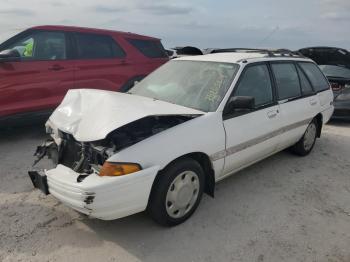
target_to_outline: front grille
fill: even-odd
[[[62,138],[62,142],[59,155],[60,155],[59,162],[61,164],[72,169],[77,172],[88,172],[91,168],[91,164],[96,165],[103,165],[103,164],[107,158],[105,151],[106,147],[98,145],[96,141],[95,143],[89,142],[82,142],[76,141],[72,135],[66,133],[60,132],[60,137]]]

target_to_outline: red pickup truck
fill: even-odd
[[[38,26],[26,30],[11,38],[0,45],[0,120],[4,119],[30,116],[49,112],[59,104],[69,89],[86,88],[91,88],[126,92],[135,82],[140,80],[161,65],[169,60],[168,56],[159,39],[130,33],[107,30],[61,26]]]

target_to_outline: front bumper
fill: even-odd
[[[77,179],[80,174],[75,172],[71,169],[62,165],[59,165],[55,168],[44,172],[47,178],[48,191],[59,200],[66,205],[80,212],[90,216],[104,220],[111,220],[116,219],[140,212],[145,210],[147,206],[148,200],[154,180],[160,168],[155,166],[128,175],[117,177],[101,177],[96,174],[92,174],[88,176],[80,183]]]

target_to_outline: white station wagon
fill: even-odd
[[[329,120],[333,112],[333,94],[326,78],[313,61],[297,55],[259,51],[239,51],[175,59],[168,62],[139,83],[127,93],[121,93],[89,89],[70,90],[60,105],[53,113],[46,124],[46,131],[52,136],[35,152],[39,160],[46,155],[54,161],[55,165],[53,169],[29,172],[34,186],[52,195],[70,207],[89,216],[105,220],[116,219],[146,210],[155,221],[163,225],[171,226],[181,223],[190,217],[198,206],[204,191],[213,197],[215,183],[258,161],[287,148],[302,156],[307,155],[313,148],[316,138],[321,136],[322,126]]]

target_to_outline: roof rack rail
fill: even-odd
[[[217,53],[236,52],[255,53],[264,53],[268,55],[266,56],[273,57],[304,57],[300,52],[296,51],[292,51],[288,49],[266,49],[248,48],[225,48],[221,49],[215,49],[210,52],[211,53]]]

